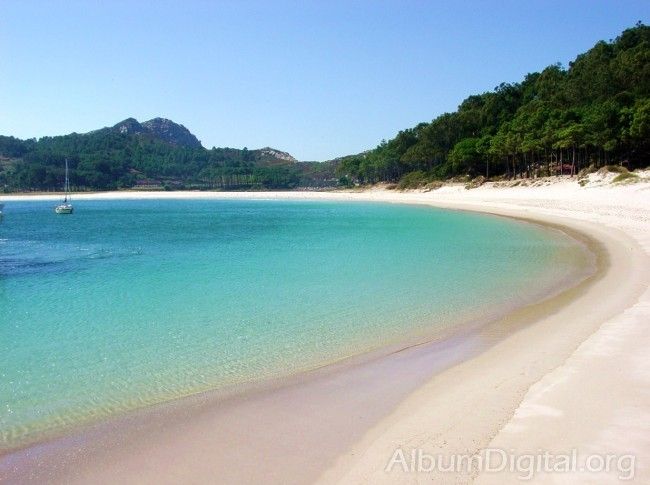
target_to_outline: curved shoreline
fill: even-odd
[[[603,218],[604,207],[589,213],[547,215],[529,200],[521,209],[505,198],[490,207],[484,193],[478,201],[457,199],[437,200],[435,206],[486,211],[497,210],[504,215],[538,213],[533,218],[547,220],[557,217],[570,227],[583,231],[602,243],[610,261],[608,270],[584,293],[568,291],[570,302],[556,313],[538,319],[480,355],[440,374],[401,403],[394,413],[371,430],[357,444],[322,475],[319,483],[457,483],[472,482],[501,484],[521,482],[518,472],[492,473],[474,468],[456,474],[437,470],[420,473],[393,468],[388,474],[385,467],[398,447],[407,456],[414,450],[433,456],[485,456],[485,449],[507,450],[511,455],[534,454],[543,451],[559,454],[575,450],[579,460],[589,453],[623,456],[633,450],[636,461],[636,478],[649,476],[648,463],[647,422],[639,421],[645,413],[639,411],[650,404],[647,397],[648,375],[635,366],[619,364],[623,357],[603,350],[613,346],[612,337],[627,333],[628,342],[617,342],[621,350],[629,350],[634,338],[640,338],[648,318],[648,290],[650,262],[648,255],[648,204],[640,205],[641,222],[619,222],[623,229]],[[540,473],[534,477],[542,483],[563,480],[594,482],[594,475],[579,469],[566,476]],[[597,479],[617,481],[616,469]],[[645,354],[647,348],[640,342],[635,359]],[[616,387],[628,394],[623,398],[609,390]],[[635,371],[636,376],[617,383],[629,371]],[[601,374],[593,375],[597,358]],[[625,317],[633,311],[636,321]],[[620,415],[626,409],[624,426]]]
[[[570,264],[562,277],[557,277],[552,281],[537,284],[530,291],[502,294],[499,302],[486,306],[454,319],[453,323],[438,329],[437,321],[427,322],[428,330],[412,335],[403,334],[392,340],[388,340],[369,350],[358,349],[353,355],[333,356],[310,365],[273,377],[261,377],[237,383],[178,394],[150,402],[140,401],[113,411],[106,411],[100,407],[97,411],[92,409],[81,419],[69,419],[64,415],[59,417],[58,423],[49,428],[41,427],[25,428],[25,433],[11,435],[10,429],[4,428],[4,437],[10,436],[9,440],[0,440],[0,456],[76,434],[82,434],[89,427],[104,421],[111,421],[123,415],[140,411],[146,408],[167,406],[171,402],[198,395],[208,396],[213,402],[246,393],[264,391],[285,385],[288,381],[309,379],[315,372],[331,372],[337,369],[343,370],[353,365],[364,365],[373,360],[382,358],[389,354],[404,351],[411,347],[441,342],[448,339],[457,339],[472,333],[480,332],[485,325],[491,324],[515,310],[542,300],[546,301],[570,287],[575,285],[593,271],[591,257],[583,257],[585,246],[593,245],[593,241],[582,241],[579,234],[566,234],[563,228],[549,225],[542,226],[527,218],[513,218],[523,227],[530,225],[532,230],[540,229],[540,239],[558,240],[567,245],[557,254],[562,254],[556,262],[575,261],[575,264]],[[335,201],[343,207],[355,207],[351,202]],[[369,204],[387,207],[392,204],[370,202]],[[495,214],[491,219],[499,220]],[[444,212],[454,212],[445,208]],[[16,426],[18,432],[24,431]],[[501,218],[505,221],[512,218]]]
[[[361,442],[353,436],[349,436],[348,442],[353,445],[353,449],[371,449],[368,440],[369,435],[373,437],[370,443],[373,443],[377,441],[376,433],[378,428],[385,429],[386,423],[394,421],[395,417],[405,406],[408,407],[408,403],[413,401],[415,395],[421,394],[422,390],[425,386],[429,386],[429,381],[434,370],[426,368],[422,375],[410,384],[414,385],[413,394],[405,399],[399,399],[395,402],[386,403],[389,407],[397,407],[397,410],[392,412],[387,416],[383,416],[382,413],[376,413],[368,420],[364,421],[364,425],[370,424],[370,430],[367,431],[365,437]],[[516,329],[509,328],[509,332],[505,338],[503,334],[495,335],[488,334],[483,336],[484,338],[495,339],[490,345],[488,349],[460,363],[453,361],[452,355],[447,355],[449,361],[442,365],[447,368],[436,374],[433,380],[440,380],[441,377],[465,365],[469,362],[472,362],[489,352],[496,346],[504,341],[508,341],[521,330],[530,328],[531,324],[525,327],[520,326],[522,318],[533,320],[536,322],[531,325],[539,324],[539,320],[549,317],[540,317],[539,312],[541,310],[548,314],[551,303],[547,298],[543,302],[531,305],[531,307],[546,307],[544,308],[538,308],[531,313],[531,308],[526,307],[523,315],[516,312],[510,320],[510,324],[514,323],[518,323]],[[177,443],[178,439],[178,435],[174,435],[172,439],[173,443],[169,441],[170,437],[169,433],[161,433],[157,428],[163,425],[167,426],[169,416],[155,416],[156,412],[153,412],[154,416],[151,417],[152,421],[159,420],[158,425],[150,426],[147,432],[151,433],[147,440],[136,445],[135,449],[145,450],[151,452],[151,447],[155,443],[161,456],[166,456],[170,453],[175,455],[185,453],[185,457],[189,457],[187,452],[192,450],[196,451],[196,447],[192,448],[188,443],[184,449],[181,443]],[[315,199],[320,199],[324,198],[342,200],[365,200],[391,202],[422,203],[439,207],[459,209],[464,210],[477,210],[474,207],[470,208],[463,206],[463,204],[449,204],[445,207],[440,201],[430,200],[421,201],[419,197],[401,197],[402,194],[388,194],[391,196],[396,195],[399,197],[383,197],[370,194],[370,197],[363,194],[337,194],[291,193],[288,198]],[[205,418],[214,423],[214,416],[205,416],[210,414],[209,403],[188,403],[183,400],[184,405],[191,409],[179,410],[180,418],[174,419],[180,419],[182,432],[189,433],[184,437],[186,438],[194,433],[194,438],[197,438],[197,432],[196,425],[201,422],[205,426]],[[577,299],[581,298],[590,293],[592,288],[597,282],[589,277],[589,281],[579,285],[575,288],[570,290],[550,299],[560,298],[559,308],[552,309],[551,311],[561,312],[566,305],[570,305]],[[338,465],[330,469],[322,478],[326,481],[332,481],[336,477],[341,478],[347,474],[348,478],[352,478],[352,481],[356,483],[353,471],[359,469],[358,461],[355,465],[356,469],[352,466],[353,464],[349,459],[349,453],[344,455],[339,460]],[[90,473],[85,478],[101,476],[105,478],[112,477],[111,473],[116,472],[104,463],[100,465],[100,469],[91,470],[92,466],[81,473],[75,473],[76,478],[83,479],[84,473]],[[111,461],[130,460],[130,465],[125,468],[132,473],[137,473],[138,468],[144,463],[139,463],[129,456],[134,450],[133,445],[130,444],[131,453],[123,453],[113,456]],[[520,216],[530,216],[530,214],[522,214],[522,211],[513,210],[509,210],[501,208],[483,208],[482,212],[488,212],[511,217],[523,218]],[[39,450],[31,459],[35,458],[40,462],[47,462],[48,458],[53,459],[59,452],[59,459],[61,450],[59,449],[53,451],[51,449],[47,450]],[[422,367],[423,363],[428,365],[432,363],[427,360],[426,352],[420,352],[424,349],[420,347],[413,351],[414,355],[408,356],[414,360],[416,366]],[[360,373],[355,378],[365,378],[369,380],[365,385],[381,385],[379,381],[383,380],[369,374],[368,369],[361,369]],[[320,380],[324,380],[325,387],[337,386],[341,386],[340,376],[336,377],[332,382],[332,376],[325,376]],[[308,466],[304,466],[307,464],[301,463],[305,468],[309,468],[312,473],[305,473],[304,478],[317,476],[317,467],[323,463],[312,463]],[[197,466],[193,468],[184,470],[192,476],[193,473],[209,473],[213,469],[202,466]],[[549,222],[548,218],[535,216],[531,217],[522,217],[525,219],[531,219],[537,222],[548,224]],[[263,194],[256,194],[258,198],[267,198],[271,195],[278,198],[287,198],[285,194],[271,194],[265,193]],[[133,418],[125,418],[123,428],[127,428],[139,424],[133,422]],[[291,402],[291,398],[296,396],[291,394],[282,396],[283,391],[280,391],[280,400],[285,399],[284,405]],[[339,445],[337,449],[331,448],[326,448],[330,455],[337,456],[342,450]],[[119,445],[120,441],[122,443],[133,433],[126,433],[112,445]],[[611,271],[605,271],[601,266],[600,276],[596,279],[599,281],[606,276],[605,273],[611,273]],[[79,462],[79,457],[73,457],[70,462],[74,466],[82,466]],[[291,386],[305,387],[307,384],[298,382],[297,384],[290,384],[289,387],[294,390],[296,388]],[[393,354],[398,359],[404,358],[404,354],[409,353],[405,351]],[[93,441],[93,432],[91,431],[85,436],[86,440]],[[447,354],[452,353],[456,349],[452,346],[446,348]],[[251,194],[233,194],[245,198],[250,198]],[[248,463],[242,463],[239,467],[250,467],[255,465]],[[110,447],[110,443],[105,443],[100,447],[106,452],[106,444]],[[250,479],[251,475],[245,475],[239,478]],[[370,370],[370,374],[376,374],[378,369]],[[203,442],[203,446],[209,445],[209,440]],[[283,476],[281,481],[286,482],[287,476]],[[128,475],[120,477],[128,480],[128,476],[134,476]],[[262,396],[261,400],[268,399],[268,396]],[[371,366],[377,366],[377,362],[369,364]],[[87,197],[90,198],[111,198],[109,197]],[[370,423],[374,418],[378,423]],[[439,353],[441,349],[437,348],[435,353]],[[100,425],[96,431],[101,433]],[[225,194],[214,194],[219,197]],[[158,446],[162,442],[166,443],[162,446]],[[278,391],[273,391],[277,397]],[[296,483],[302,483],[305,481],[296,481]],[[276,437],[279,430],[275,430]],[[73,478],[66,475],[66,479]],[[349,378],[350,373],[348,369],[347,373]],[[259,435],[252,437],[253,438],[259,438]],[[293,431],[299,432],[300,428]],[[237,403],[239,407],[243,403]],[[281,439],[287,439],[284,435]],[[318,441],[314,441],[314,444],[318,444]],[[274,457],[279,460],[280,456]],[[210,455],[204,457],[209,459]],[[95,472],[101,473],[97,476]],[[196,195],[206,195],[204,193]],[[585,336],[581,333],[581,338]],[[336,370],[332,372],[336,375]],[[228,194],[227,198],[232,197]],[[507,323],[508,318],[504,319]],[[409,479],[414,477],[405,477]],[[69,452],[67,457],[70,458]],[[551,224],[556,226],[559,224]],[[429,354],[433,353],[429,350]],[[387,369],[379,369],[384,371]],[[157,473],[161,472],[157,469]],[[344,474],[343,470],[347,470]],[[428,346],[425,343],[424,347]],[[355,441],[358,444],[354,445]],[[104,454],[104,459],[107,457]],[[119,196],[123,194],[116,194]],[[579,343],[581,339],[576,342]],[[301,443],[294,443],[298,445]],[[409,391],[407,394],[411,394]]]

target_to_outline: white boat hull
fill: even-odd
[[[73,212],[73,208],[71,204],[63,204],[55,207],[55,212],[58,214],[72,214]]]

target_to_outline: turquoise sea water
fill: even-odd
[[[296,372],[403,340],[433,336],[436,331],[548,289],[576,269],[570,262],[578,246],[561,234],[502,218],[413,206],[344,202],[188,200],[110,201],[76,201],[74,216],[55,216],[51,202],[15,202],[6,204],[4,221],[0,225],[0,448],[36,439],[44,433],[76,423],[213,388]]]

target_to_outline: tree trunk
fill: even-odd
[[[574,143],[572,146],[572,162],[571,175],[572,177],[575,176],[576,158],[576,148]]]

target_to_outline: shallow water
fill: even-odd
[[[560,233],[503,218],[422,207],[364,203],[243,200],[118,200],[110,201],[76,201],[74,216],[55,216],[50,202],[7,203],[0,231],[0,449],[33,440],[47,431],[201,391],[293,373],[409,339],[424,339],[506,305],[512,305],[548,291],[575,271],[574,257],[580,247]]]

